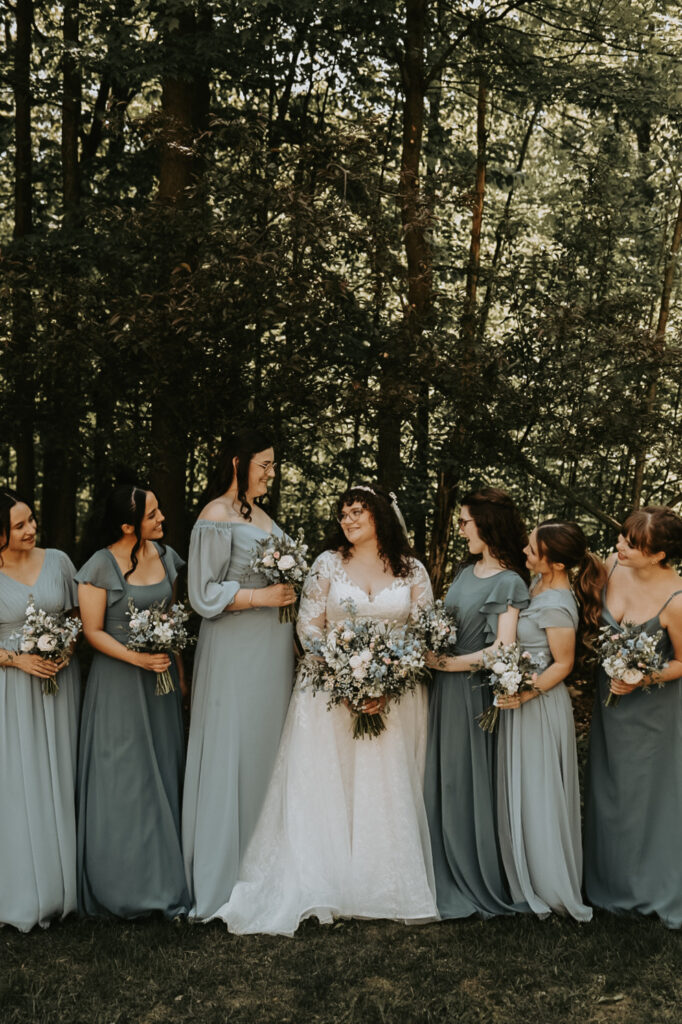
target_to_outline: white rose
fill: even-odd
[[[50,635],[44,634],[39,638],[37,643],[38,649],[45,652],[49,652],[54,650],[56,646],[56,639]]]
[[[274,560],[272,555],[268,554],[263,557],[262,562],[263,566],[270,568],[274,566]]]
[[[500,661],[496,661],[492,666],[492,672],[498,675],[502,676],[505,672],[507,667],[504,662]]]
[[[620,678],[627,684],[632,685],[639,683],[643,678],[643,674],[639,669],[631,668],[623,671]]]
[[[294,557],[290,555],[285,555],[280,558],[278,565],[280,569],[285,570],[290,569],[294,567],[296,563]]]
[[[24,652],[30,652],[33,647],[33,643],[31,639],[25,639],[21,641],[20,650]]]

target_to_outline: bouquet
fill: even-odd
[[[599,659],[608,677],[620,679],[631,685],[638,683],[647,675],[660,686],[664,684],[657,680],[657,673],[667,665],[657,647],[664,633],[661,629],[652,635],[648,634],[634,623],[623,622],[619,633],[609,626],[602,627],[596,642]],[[620,696],[610,690],[605,702],[605,706],[617,706]]]
[[[484,652],[482,661],[480,666],[490,673],[490,684],[493,690],[494,698],[492,705],[479,715],[477,719],[480,729],[493,734],[498,722],[499,716],[498,696],[513,694],[535,689],[532,677],[538,666],[534,663],[530,653],[522,651],[517,641],[510,644],[498,646],[492,650]]]
[[[299,530],[297,539],[293,540],[285,536],[277,537],[271,534],[257,542],[256,551],[248,567],[250,571],[263,575],[270,584],[289,584],[293,586],[298,596],[309,567],[306,558],[308,548],[303,539],[303,533]],[[294,604],[279,608],[279,622],[293,622],[296,616]]]
[[[457,627],[455,614],[445,606],[443,600],[437,600],[431,607],[420,607],[416,618],[415,627],[422,640],[425,650],[432,652],[439,658],[450,657],[456,654]]]
[[[358,617],[355,604],[349,600],[343,603],[349,614],[342,623],[329,629],[323,641],[312,646],[312,653],[318,657],[305,659],[303,685],[311,684],[315,692],[324,691],[329,695],[328,708],[341,704],[348,706],[353,715],[353,739],[379,736],[386,726],[382,713],[371,714],[361,711],[365,702],[384,697],[396,700],[423,681],[425,669],[422,639],[412,626],[389,621]]]
[[[48,613],[36,607],[30,594],[26,612],[26,619],[21,632],[12,635],[12,639],[18,639],[20,653],[29,653],[53,661],[60,661],[70,650],[81,630],[81,620],[76,617],[70,617],[65,613]],[[60,689],[55,675],[42,679],[42,692],[47,695],[56,695]]]
[[[137,609],[131,597],[128,603],[129,633],[127,647],[132,650],[150,653],[170,653],[183,649],[195,639],[190,636],[185,624],[191,615],[182,603],[177,603],[167,606],[166,602],[156,602],[145,609]],[[167,695],[175,690],[170,671],[167,669],[157,675],[155,695]]]

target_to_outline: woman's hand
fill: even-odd
[[[343,702],[349,711],[356,714],[361,713],[372,715],[382,714],[385,710],[388,703],[388,697],[384,695],[377,698],[369,698],[362,705],[355,706],[347,699]]]
[[[610,691],[620,696],[626,695],[631,693],[635,690],[647,684],[647,677],[643,676],[640,680],[632,684],[627,683],[621,679],[613,678],[610,679]]]
[[[12,660],[11,667],[15,667],[20,669],[28,674],[42,678],[49,678],[54,677],[60,668],[64,667],[65,661],[52,661],[39,656],[25,653],[26,654],[17,654]]]
[[[444,655],[437,655],[429,650],[425,656],[425,663],[427,667],[434,670],[447,671],[456,671],[452,664],[455,660],[454,656],[450,658]]]
[[[289,584],[274,584],[264,588],[254,589],[252,593],[251,602],[254,607],[281,607],[290,605],[295,603],[297,596],[293,586]]]
[[[523,702],[521,693],[517,693],[515,694],[506,694],[496,695],[496,705],[502,710],[513,710],[519,708]]]
[[[168,654],[162,653],[156,653],[136,652],[134,664],[145,670],[160,673],[166,671],[169,667],[171,662]]]

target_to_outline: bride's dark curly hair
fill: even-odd
[[[528,542],[527,532],[519,512],[510,495],[498,488],[484,487],[464,495],[461,500],[461,506],[466,507],[474,520],[479,536],[487,545],[491,554],[501,565],[518,573],[527,584],[530,582],[530,574],[526,566],[523,549]],[[472,555],[465,562],[469,563],[479,560],[480,556]]]
[[[394,510],[394,502],[390,495],[377,485],[366,485],[350,487],[339,498],[336,505],[337,516],[341,514],[343,508],[358,503],[368,510],[372,518],[376,532],[379,554],[385,564],[396,578],[404,578],[410,574],[413,551]],[[327,549],[339,551],[344,561],[349,558],[353,545],[346,537],[338,520],[327,538]]]

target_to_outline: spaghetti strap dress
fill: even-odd
[[[156,696],[156,674],[95,650],[84,696],[78,767],[78,891],[80,912],[90,915],[135,918],[157,910],[170,918],[187,912],[188,902],[180,840],[180,802],[184,754],[181,696],[175,664],[171,658],[171,672],[175,688],[172,693]],[[139,610],[172,598],[172,585],[183,562],[173,549],[167,546],[162,558],[166,576],[157,584],[137,586],[127,582],[110,550],[101,548],[78,572],[76,580],[105,590],[107,598],[104,630],[125,645],[128,634],[127,612],[130,599]]]
[[[652,686],[647,692],[640,688],[621,698],[615,706],[604,707],[609,691],[609,678],[600,666],[591,727],[587,775],[585,837],[585,880],[587,897],[594,905],[616,913],[656,914],[666,926],[677,930],[682,924],[682,679],[668,680],[662,687]],[[650,635],[661,629],[660,616],[670,600],[682,591],[676,591],[653,617],[640,625]],[[666,660],[673,656],[672,641],[664,628],[660,648]],[[615,631],[622,629],[604,602],[602,620]]]
[[[469,672],[436,672],[430,695],[425,781],[425,800],[430,830],[439,914],[443,918],[464,918],[478,913],[482,918],[528,911],[526,904],[515,906],[504,879],[499,848],[496,809],[496,735],[482,731],[476,719],[492,703],[486,674],[478,670]],[[528,587],[519,575],[508,569],[489,577],[476,577],[473,564],[462,569],[446,594],[445,605],[457,616],[457,654],[468,654],[485,648],[496,640],[498,617],[510,607],[524,609],[529,603]]]
[[[0,922],[26,932],[36,925],[47,927],[51,919],[63,917],[76,909],[76,840],[75,787],[80,688],[79,665],[75,658],[57,674],[58,694],[44,695],[41,679],[12,666],[0,666]],[[50,613],[60,613],[78,606],[74,567],[67,555],[57,549],[47,549],[38,579],[30,587],[0,572],[0,648],[17,651],[30,596],[36,607]]]

